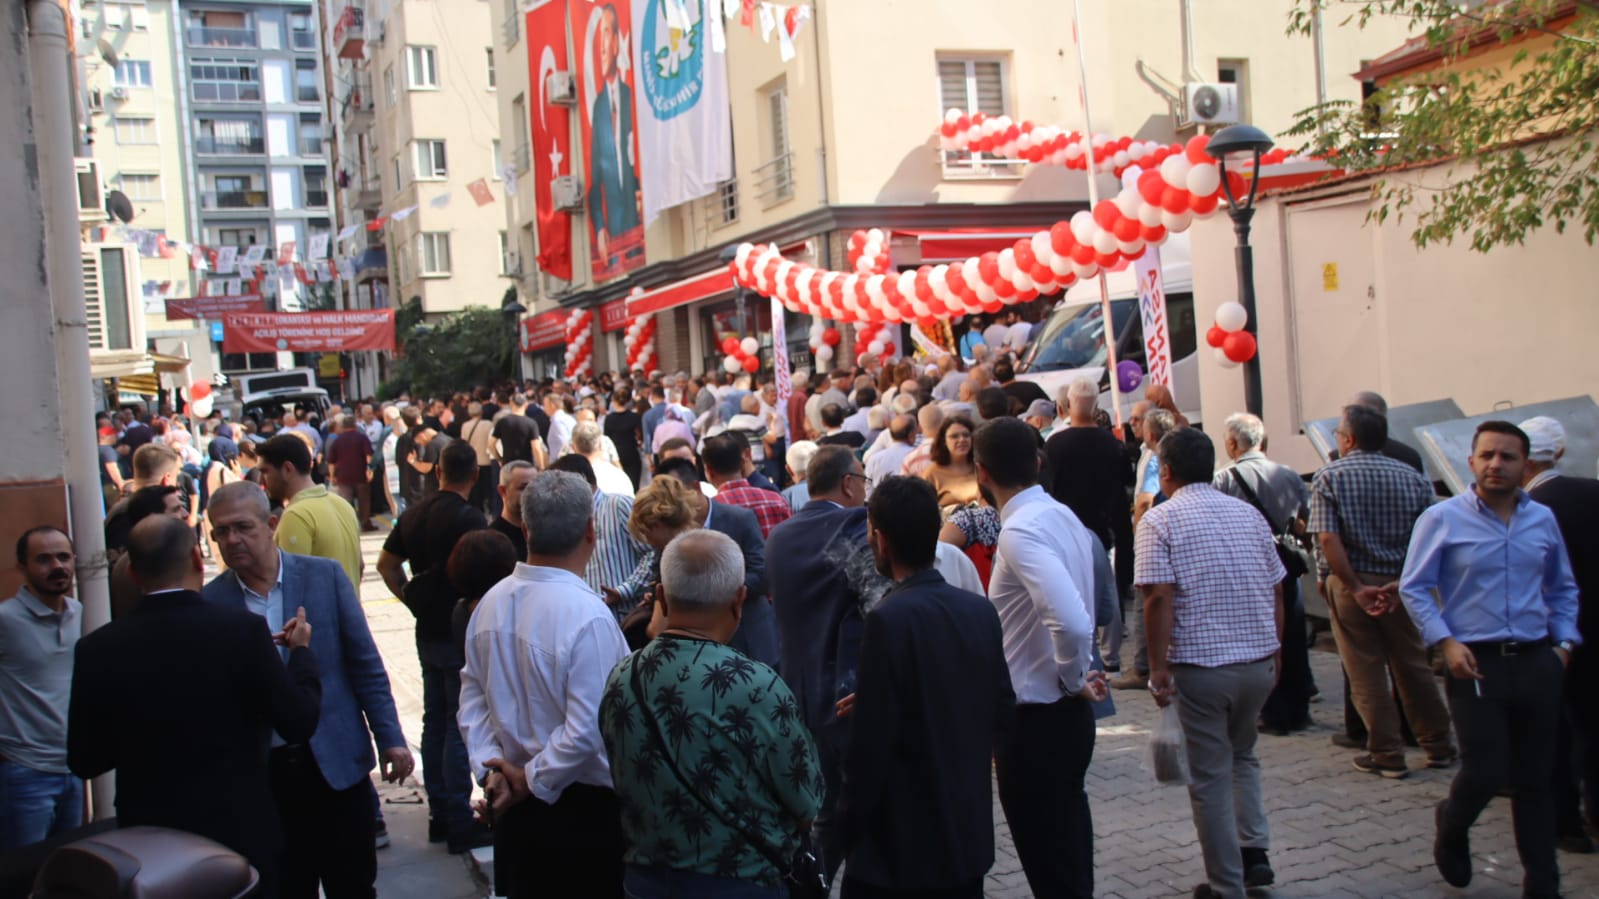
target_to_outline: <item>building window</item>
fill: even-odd
[[[415,176],[417,180],[440,180],[446,178],[448,174],[445,152],[445,142],[441,140],[418,140],[413,143],[415,154]]]
[[[116,142],[121,145],[141,145],[156,144],[158,140],[155,119],[148,117],[119,117],[114,118],[114,129]]]
[[[324,208],[328,206],[329,198],[327,187],[326,169],[319,167],[311,167],[304,170],[305,195],[305,206],[313,208]]]
[[[486,49],[486,66],[487,82],[488,88],[492,90],[496,88],[497,84],[494,54],[492,47]]]
[[[297,101],[304,103],[314,103],[319,101],[320,95],[316,61],[312,59],[303,59],[295,61],[296,97]]]
[[[407,46],[408,86],[410,90],[437,89],[439,85],[436,50],[434,47],[420,46]]]
[[[491,180],[501,180],[501,171],[503,166],[501,148],[501,143],[499,139],[493,139],[491,142]]]
[[[940,98],[940,117],[948,109],[958,109],[966,113],[981,112],[988,116],[1009,115],[1005,60],[993,58],[940,56],[937,61]],[[946,176],[984,176],[1020,174],[1022,161],[1005,159],[992,154],[975,154],[965,151],[942,152],[942,162]]]
[[[135,174],[123,173],[120,178],[122,191],[130,200],[145,201],[161,201],[159,178],[158,174],[143,173]]]
[[[529,170],[531,162],[530,131],[525,97],[519,94],[513,101],[513,121],[516,137],[515,154],[513,162],[517,173],[525,173]]]
[[[202,154],[259,154],[265,151],[261,120],[257,117],[247,118],[200,118],[196,120],[196,152]]]
[[[254,48],[258,46],[256,29],[251,13],[234,10],[189,10],[188,43],[193,46],[240,48]]]
[[[397,192],[403,187],[403,169],[400,156],[396,155],[393,159],[394,190]]]
[[[1224,84],[1233,84],[1237,86],[1238,102],[1238,122],[1249,122],[1248,85],[1248,61],[1243,59],[1219,59],[1217,81]]]
[[[122,59],[117,64],[114,76],[115,85],[125,87],[136,87],[147,88],[152,86],[151,64],[148,60]]]
[[[214,236],[211,243],[224,246],[249,247],[259,242],[259,230],[255,228],[220,228],[213,232]]]
[[[450,244],[450,235],[446,232],[423,232],[418,237],[419,272],[423,275],[449,275],[451,271]]]
[[[321,116],[314,114],[300,114],[299,119],[299,154],[303,156],[318,157],[323,155],[323,141],[324,137]]]
[[[393,66],[391,65],[385,68],[384,77],[384,84],[388,107],[392,108],[397,105],[397,89]]]
[[[498,244],[500,263],[500,275],[509,276],[515,273],[516,265],[511,255],[509,240],[507,231],[501,230],[498,234]]]
[[[236,59],[212,59],[202,58],[191,61],[190,72],[193,98],[197,101],[230,102],[259,102],[262,98],[258,63],[254,60]]]
[[[291,13],[289,18],[292,46],[295,50],[314,51],[317,45],[316,36],[312,23],[310,15],[303,13]]]
[[[766,160],[755,168],[755,196],[768,206],[792,198],[794,189],[793,160],[789,140],[789,121],[786,82],[780,82],[765,92],[762,103],[764,118]]]

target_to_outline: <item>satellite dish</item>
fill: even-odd
[[[97,49],[101,56],[109,66],[116,67],[119,63],[119,56],[114,46],[105,38],[102,37],[97,40]]]
[[[131,222],[135,214],[131,202],[123,192],[114,189],[106,194],[106,210],[109,215],[125,224]]]

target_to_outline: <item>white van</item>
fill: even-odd
[[[242,407],[241,414],[258,422],[264,417],[280,417],[285,410],[301,409],[315,412],[318,418],[325,418],[330,402],[328,391],[317,386],[316,372],[308,367],[287,370],[233,375],[231,380]]]
[[[1037,382],[1052,399],[1075,378],[1085,375],[1100,382],[1102,407],[1110,411],[1111,395],[1107,373],[1105,331],[1098,278],[1072,285],[1049,316],[1035,327],[1032,338],[1018,361],[1018,379]],[[1160,248],[1169,333],[1173,354],[1172,388],[1175,402],[1192,423],[1199,424],[1200,399],[1196,328],[1188,235],[1175,234]],[[1131,359],[1147,370],[1135,273],[1132,267],[1106,275],[1115,333],[1117,361]],[[1134,392],[1122,395],[1122,415],[1145,393],[1143,383]]]

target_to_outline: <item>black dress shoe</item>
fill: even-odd
[[[1242,849],[1245,886],[1251,888],[1269,886],[1275,882],[1275,873],[1268,861],[1267,850],[1259,848],[1246,848]]]
[[[1194,899],[1220,899],[1220,895],[1207,883],[1202,883],[1195,887],[1192,894]]]
[[[441,843],[446,841],[448,836],[448,829],[446,824],[442,819],[430,818],[428,825],[428,843]]]
[[[1436,832],[1433,850],[1435,865],[1447,883],[1459,889],[1470,885],[1473,873],[1468,838],[1465,834],[1452,838],[1446,837],[1445,824],[1447,799],[1438,803],[1435,809],[1435,820]]]

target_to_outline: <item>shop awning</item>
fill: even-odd
[[[118,389],[123,392],[136,393],[145,396],[153,397],[162,394],[157,374],[152,373],[148,374],[134,374],[117,377]]]
[[[638,296],[628,300],[625,308],[629,317],[655,313],[709,298],[733,290],[732,274],[725,265],[720,265],[711,271],[649,290]]]
[[[973,229],[917,230],[911,231],[896,229],[895,233],[911,235],[917,238],[921,252],[922,264],[933,264],[960,261],[989,252],[997,252],[1013,246],[1017,240],[1032,237],[1039,229],[1009,229],[991,230]]]

